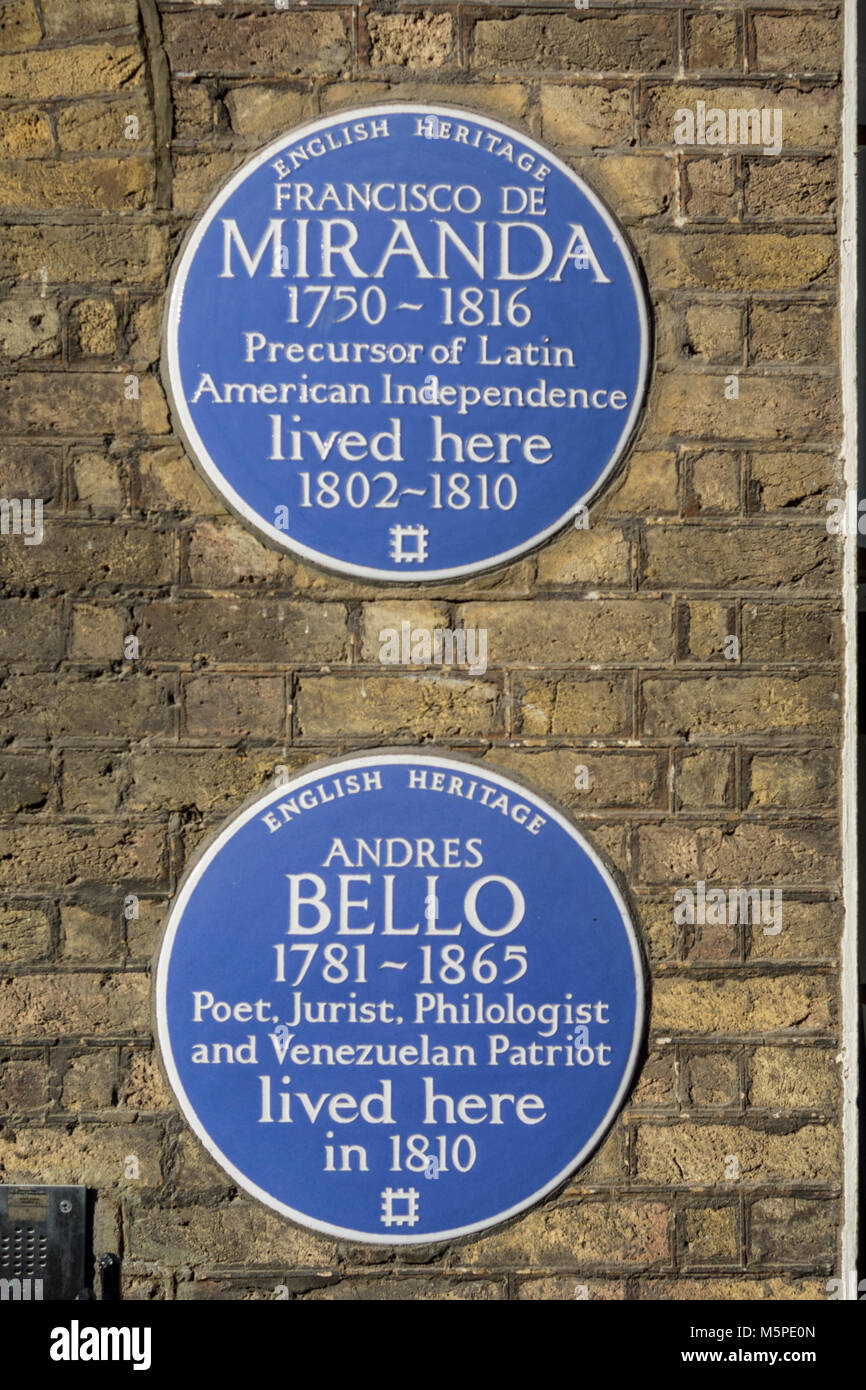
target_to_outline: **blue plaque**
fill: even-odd
[[[579,516],[622,456],[641,409],[648,364],[648,316],[643,286],[623,233],[597,195],[564,163],[528,137],[486,117],[446,107],[395,104],[340,113],[294,130],[255,155],[226,184],[192,227],[175,267],[165,324],[166,384],[176,423],[195,462],[231,510],[273,543],[320,565],[360,577],[408,583],[469,574],[512,560]]]
[[[555,1189],[593,1150],[614,1118],[630,1083],[642,1032],[644,985],[638,942],[622,895],[598,854],[563,813],[525,787],[473,761],[423,753],[388,751],[338,760],[267,792],[233,818],[201,854],[179,891],[166,928],[157,969],[158,1036],[166,1072],[187,1120],[214,1158],[248,1192],[290,1218],[331,1235],[383,1244],[425,1243],[458,1237],[503,1221]]]

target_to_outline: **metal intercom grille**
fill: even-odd
[[[18,1222],[14,1226],[11,1234],[4,1232],[0,1246],[0,1270],[8,1277],[44,1277],[47,1266],[48,1239],[44,1232],[38,1232],[35,1226]]]
[[[8,1186],[0,1186],[0,1300],[73,1300],[81,1296],[86,1284],[86,1189],[82,1186]]]

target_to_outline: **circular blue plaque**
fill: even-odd
[[[338,760],[269,791],[231,820],[200,856],[176,897],[160,951],[156,981],[158,1036],[166,1072],[187,1120],[212,1155],[240,1186],[287,1217],[332,1235],[384,1244],[428,1243],[464,1235],[510,1218],[555,1188],[597,1145],[624,1100],[642,1033],[644,989],[640,950],[624,899],[600,857],[565,815],[529,789],[479,764],[454,757],[390,751]]]
[[[323,566],[361,577],[411,582],[469,574],[508,561],[544,540],[585,508],[621,457],[641,409],[648,364],[648,316],[643,286],[623,233],[597,195],[569,168],[535,141],[489,118],[447,107],[397,104],[346,111],[294,130],[255,155],[226,184],[192,227],[175,267],[165,322],[166,384],[175,419],[193,460],[229,508],[273,543]]]

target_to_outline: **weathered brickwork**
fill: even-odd
[[[3,0],[0,4],[0,496],[44,500],[44,541],[0,536],[0,807],[4,888],[0,916],[0,1179],[84,1183],[97,1190],[95,1249],[120,1254],[127,1299],[307,1298],[588,1299],[819,1299],[838,1268],[841,1183],[839,1043],[841,633],[841,537],[827,533],[826,501],[841,494],[837,301],[841,20],[834,3],[631,2],[585,10],[533,0],[511,5],[223,3],[198,0]],[[396,1253],[315,1236],[238,1193],[186,1129],[158,1071],[151,1026],[149,969],[174,888],[196,845],[277,770],[362,747],[436,742],[524,776],[571,808],[629,883],[652,975],[650,1032],[644,1064],[625,1110],[597,1155],[548,1201],[508,1227],[450,1246]],[[580,530],[489,576],[407,591],[331,577],[268,548],[238,524],[199,479],[172,430],[159,375],[160,319],[172,258],[194,214],[247,154],[294,123],[347,106],[393,99],[442,100],[496,117],[544,141],[610,201],[642,259],[655,315],[654,371],[646,415],[630,457]],[[394,620],[488,629],[486,674],[381,667],[375,634]],[[685,149],[673,141],[674,111],[697,104],[782,110],[782,151]],[[672,894],[695,881],[782,889],[784,927],[676,925]]]

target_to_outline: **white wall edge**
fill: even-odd
[[[845,526],[843,581],[845,648],[842,808],[844,923],[842,942],[842,1042],[844,1174],[843,1185],[844,1216],[841,1237],[841,1274],[845,1300],[857,1300],[858,1210],[858,1025],[859,1003],[858,930],[856,657],[857,653],[857,527]],[[843,412],[842,458],[847,503],[858,495],[858,449],[856,331],[857,295],[857,0],[845,0],[842,132],[842,207],[840,237],[841,269],[839,321]]]

